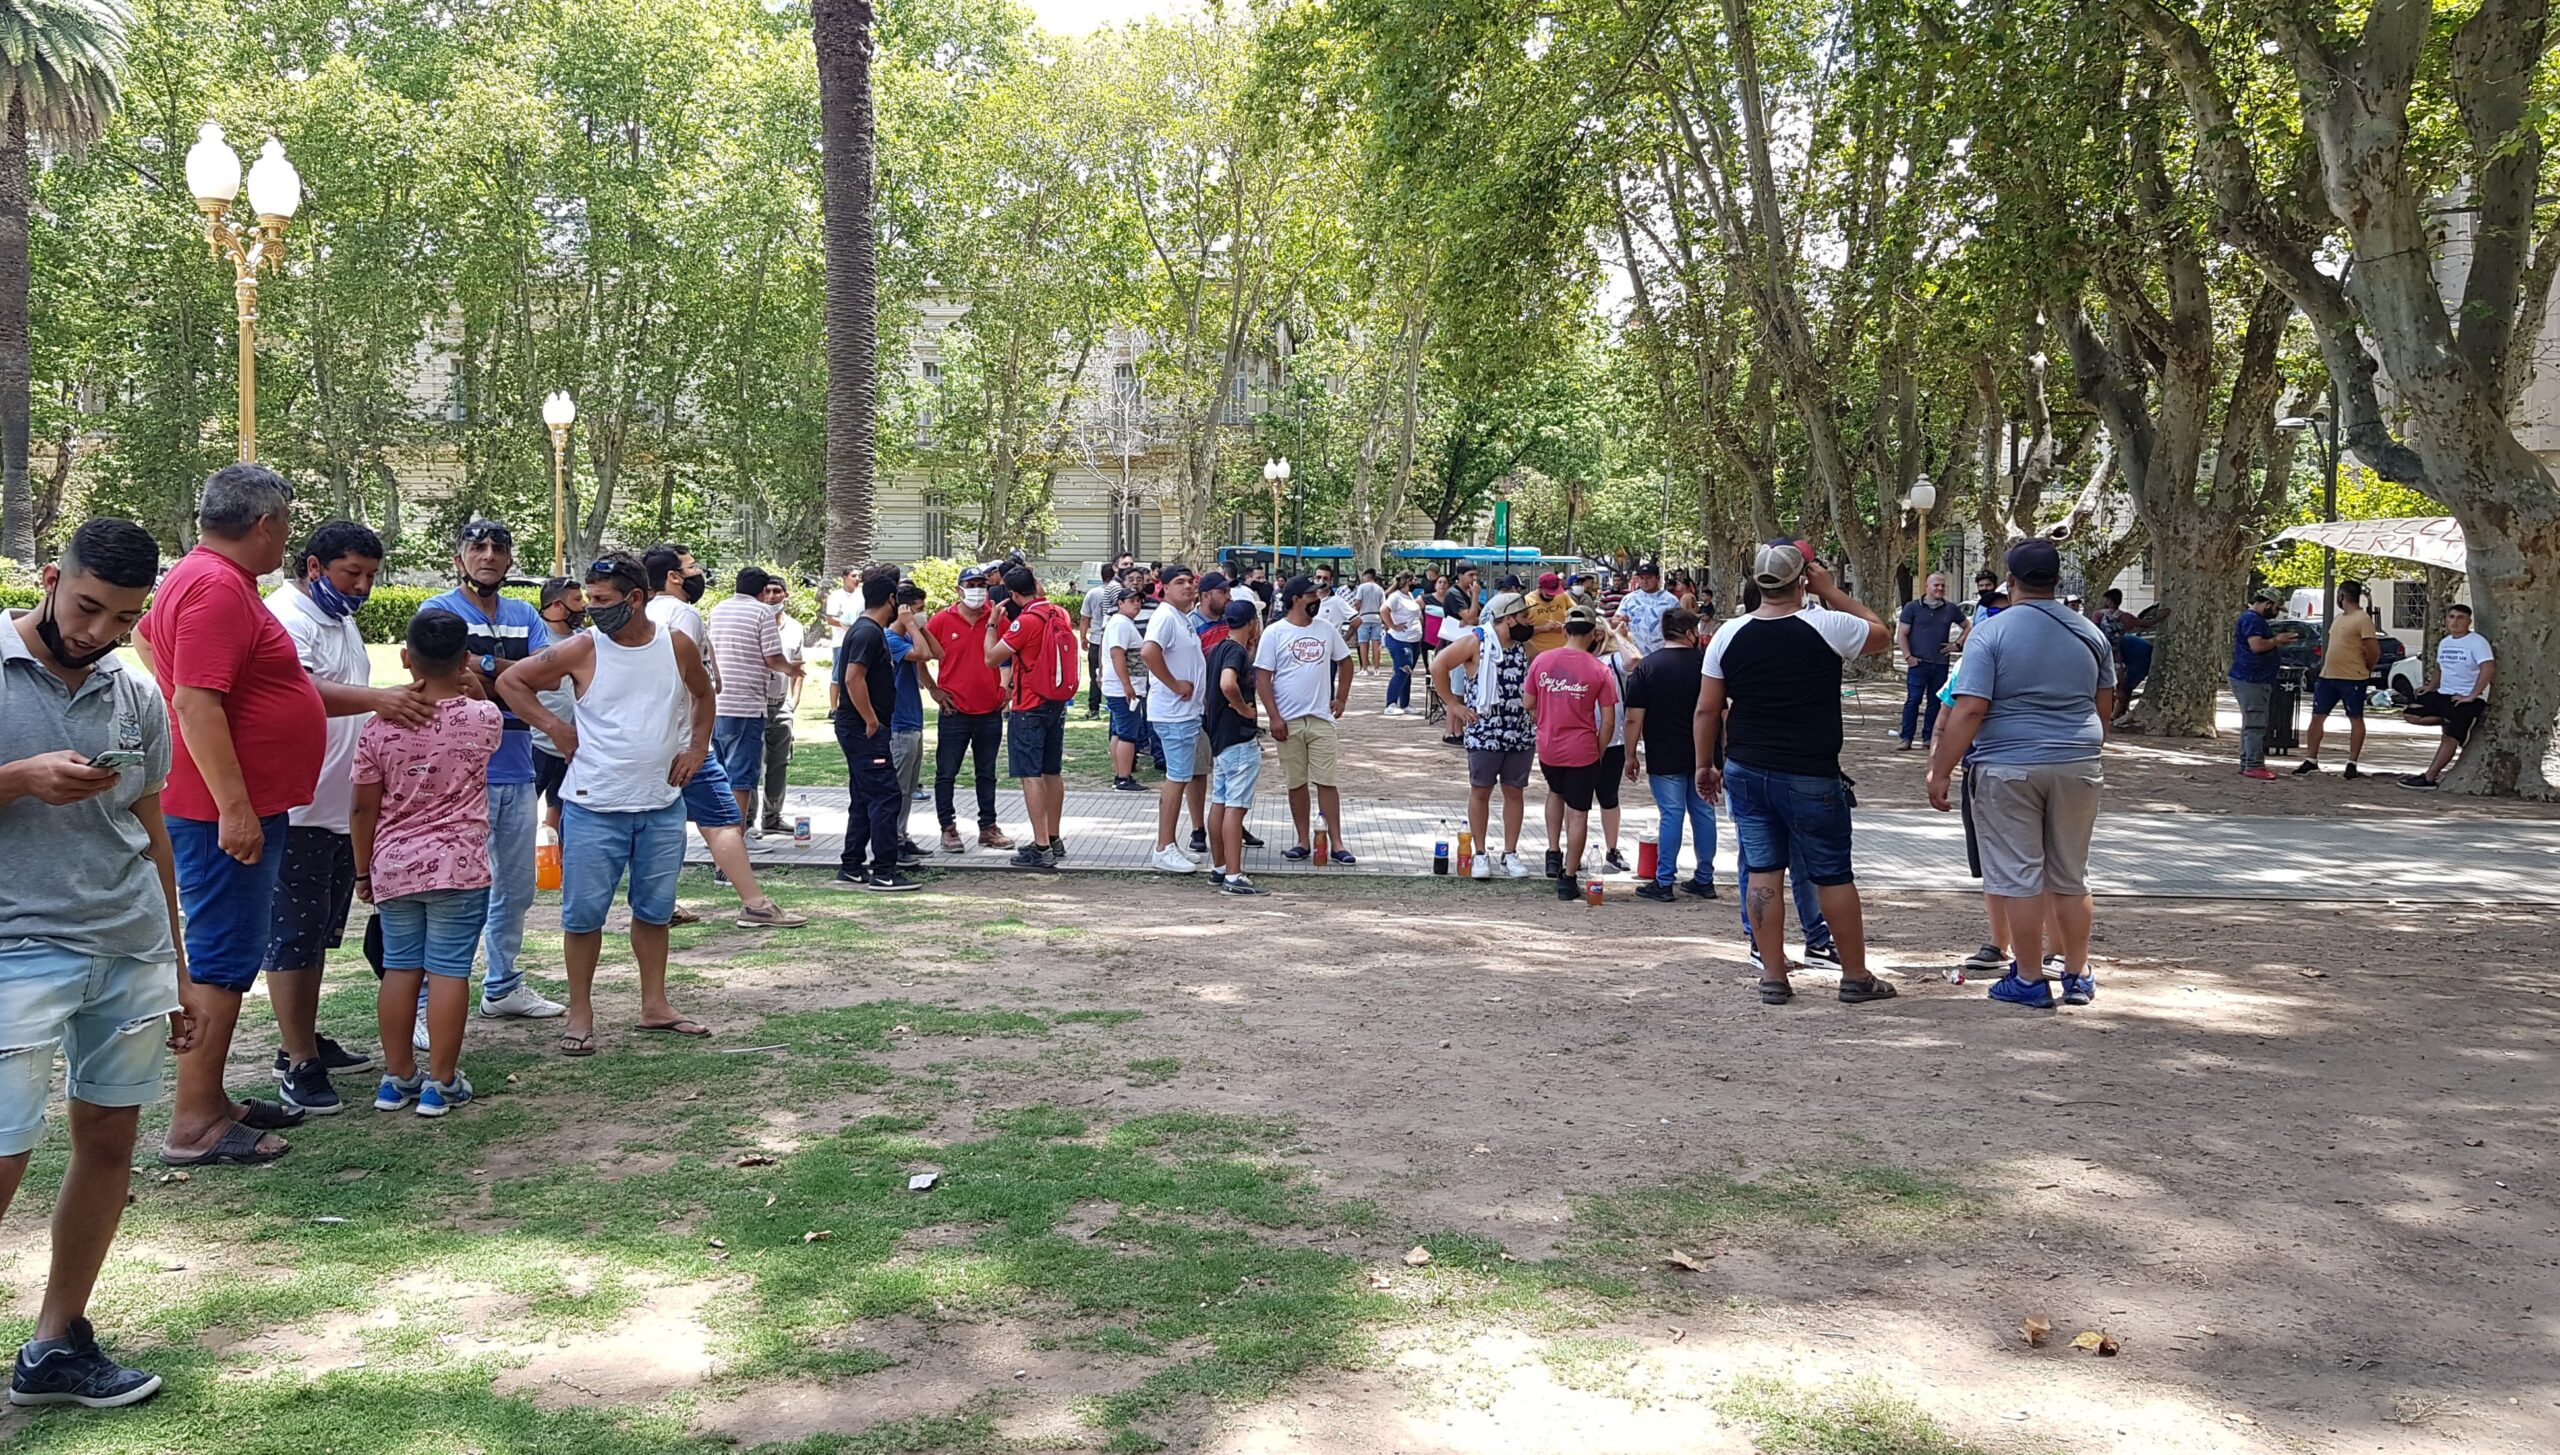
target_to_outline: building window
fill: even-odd
[[[2426,627],[2429,607],[2427,589],[2424,583],[2419,581],[2401,581],[2393,583],[2393,611],[2392,622],[2394,629],[2423,631]]]
[[[948,508],[939,502],[928,502],[924,507],[923,528],[923,554],[928,557],[938,558],[951,556],[951,530]]]
[[[1125,407],[1134,407],[1139,397],[1138,383],[1133,362],[1122,362],[1114,365],[1113,384],[1115,399]]]
[[[1249,418],[1246,407],[1248,384],[1243,370],[1239,369],[1231,381],[1222,421],[1228,424],[1244,424]]]
[[[1134,491],[1116,503],[1112,513],[1111,555],[1126,553],[1136,556],[1142,554],[1143,548],[1141,539],[1142,505],[1140,494]]]
[[[920,446],[931,446],[934,442],[934,429],[938,413],[941,372],[937,362],[926,362],[921,365],[922,388],[918,405],[916,442]]]

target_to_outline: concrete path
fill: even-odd
[[[2560,821],[2393,821],[2384,826],[2292,817],[2129,813],[2102,816],[2092,851],[2091,884],[2098,895],[2372,902],[2560,903]],[[1248,823],[1269,845],[1247,851],[1245,870],[1259,880],[1335,875],[1428,876],[1435,840],[1454,841],[1464,820],[1464,801],[1426,802],[1345,797],[1342,840],[1361,861],[1354,867],[1315,868],[1284,862],[1279,852],[1294,841],[1284,799],[1275,791],[1259,797]],[[1912,810],[1859,810],[1855,860],[1861,882],[1875,888],[1972,891],[1980,886],[1966,873],[1961,826],[1954,815]],[[1062,823],[1070,871],[1145,871],[1154,846],[1156,793],[1070,791]],[[848,794],[842,787],[792,791],[790,810],[812,818],[813,841],[799,848],[787,837],[748,841],[755,864],[833,866],[840,857]],[[1005,853],[973,849],[956,858],[933,854],[924,869],[1011,872]],[[1658,817],[1649,799],[1627,799],[1623,844],[1630,863]],[[1544,839],[1535,783],[1521,849],[1533,872],[1540,868]],[[918,841],[931,848],[939,839],[930,803],[918,803],[912,825]],[[1008,833],[1023,833],[1019,797],[1009,789],[998,799]],[[1736,868],[1729,829],[1717,843],[1717,876],[1730,883]],[[708,862],[698,838],[690,846],[690,862]]]

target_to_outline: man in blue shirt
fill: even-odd
[[[2279,599],[2273,589],[2260,589],[2235,624],[2229,682],[2242,714],[2240,751],[2241,777],[2270,782],[2278,776],[2264,765],[2264,748],[2274,687],[2278,679],[2279,647],[2296,639],[2295,632],[2276,633],[2270,623],[2280,614]]]
[[[1906,664],[1906,700],[1902,711],[1897,752],[1910,750],[1916,726],[1922,746],[1931,743],[1941,708],[1939,694],[1949,676],[1949,648],[1961,642],[1966,632],[1961,608],[1947,598],[1944,573],[1931,573],[1926,579],[1924,595],[1902,607],[1896,626],[1896,645]]]
[[[2006,974],[1989,989],[1993,999],[2038,1009],[2056,1005],[2046,974],[2049,946],[2062,956],[2063,1004],[2089,1004],[2095,995],[2087,960],[2093,911],[2086,883],[2087,854],[2104,784],[2100,760],[2115,678],[2112,655],[2095,625],[2053,600],[2062,570],[2058,551],[2049,539],[2022,541],[2007,553],[2010,605],[1994,619],[1977,623],[1954,680],[1955,702],[1931,757],[1926,789],[1933,808],[1951,810],[1951,774],[1960,760],[1966,768],[1963,799],[1968,851],[1983,882],[1993,944],[1969,966],[2010,949]]]
[[[926,591],[911,580],[899,584],[895,597],[897,610],[885,634],[894,669],[895,701],[891,721],[891,756],[899,787],[899,858],[902,866],[919,862],[928,852],[914,840],[908,828],[919,782],[924,722],[915,648],[922,636]]]
[[[529,729],[514,713],[504,715],[502,742],[487,766],[488,825],[486,843],[492,878],[484,931],[485,981],[480,1013],[487,1016],[546,1018],[562,1016],[566,1009],[525,984],[518,966],[526,912],[536,892],[535,850],[539,800]],[[474,519],[462,529],[454,559],[460,585],[421,604],[420,611],[450,611],[465,623],[466,676],[490,702],[501,702],[494,685],[498,673],[549,643],[551,631],[533,604],[500,594],[513,565],[511,529],[498,521]],[[425,1045],[424,986],[416,1042]]]

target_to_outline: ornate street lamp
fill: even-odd
[[[1907,492],[1903,504],[1915,514],[1915,572],[1912,585],[1912,597],[1916,600],[1924,595],[1928,538],[1928,513],[1935,503],[1937,492],[1927,477],[1923,476],[1914,482]]]
[[[541,412],[552,439],[555,463],[554,514],[553,524],[554,549],[553,576],[565,575],[565,461],[570,430],[576,416],[574,401],[565,390],[546,395]]]
[[[256,223],[246,227],[231,214],[243,181],[240,161],[217,124],[207,121],[184,159],[189,189],[203,214],[210,256],[219,259],[227,256],[234,264],[239,360],[238,387],[239,459],[253,461],[256,451],[254,342],[259,274],[281,268],[284,230],[298,209],[302,181],[274,137],[268,138],[247,175],[248,201]]]

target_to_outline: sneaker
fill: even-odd
[[[1657,881],[1649,881],[1637,886],[1634,892],[1637,896],[1651,901],[1665,903],[1675,903],[1678,898],[1677,891],[1670,885],[1663,884]]]
[[[2351,760],[2345,764],[2342,776],[2349,780],[2355,780],[2366,776],[2357,763]]]
[[[1207,852],[1208,846],[1205,828],[1195,828],[1190,835],[1189,844],[1190,853],[1199,854]]]
[[[414,1020],[411,1038],[413,1050],[421,1054],[427,1053],[430,1049],[428,1030],[425,1016],[422,1011]]]
[[[1256,835],[1248,828],[1240,830],[1240,839],[1242,846],[1250,848],[1259,848],[1265,846],[1265,842]]]
[[[1121,776],[1113,778],[1113,790],[1127,792],[1147,792],[1146,786],[1133,776]]]
[[[955,826],[945,826],[941,829],[940,840],[941,852],[947,855],[959,855],[964,853],[966,848],[958,831]]]
[[[423,1071],[404,1079],[386,1074],[380,1078],[372,1104],[376,1111],[395,1112],[403,1109],[416,1102],[427,1079]]]
[[[526,983],[520,981],[517,986],[502,997],[491,999],[484,997],[480,1003],[479,1012],[482,1017],[540,1019],[565,1015],[566,1007],[549,999]]]
[[[2302,776],[2318,774],[2321,770],[2320,766],[2316,759],[2305,758],[2301,761],[2293,772],[2293,776]]]
[[[2051,1009],[2056,1006],[2050,979],[2040,980],[2031,983],[2020,978],[2013,965],[2009,972],[1989,986],[1987,994],[1992,999],[2028,1008]]]
[[[1382,708],[1379,713],[1380,718],[1402,716],[1402,710],[1391,704]]]
[[[1052,840],[1045,850],[1045,857],[1047,865],[1052,868],[1062,865],[1068,856],[1062,834]]]
[[[2044,957],[2042,964],[2048,978],[2062,977],[2067,967],[2067,959],[2059,954],[2049,954]]]
[[[1714,901],[1720,897],[1715,884],[1711,881],[1692,879],[1680,883],[1679,888],[1681,892],[1694,897]]]
[[[1911,751],[1914,745],[1910,739],[1898,739],[1894,752],[1906,752]]]
[[[1503,870],[1509,877],[1516,879],[1530,877],[1530,869],[1516,852],[1505,852],[1500,857]]]
[[[88,1319],[73,1319],[62,1339],[26,1342],[17,1353],[10,1390],[10,1404],[24,1406],[72,1403],[91,1408],[126,1407],[148,1399],[161,1389],[162,1377],[120,1365],[100,1350]]]
[[[1861,1004],[1898,998],[1898,988],[1880,978],[1871,974],[1865,979],[1843,979],[1838,990],[1838,999],[1844,1004]]]
[[[933,852],[909,838],[902,838],[898,848],[898,856],[902,866],[911,860],[919,862]]]
[[[783,909],[778,904],[768,900],[764,907],[742,906],[734,922],[739,928],[794,928],[808,924],[807,917]]]
[[[1573,876],[1559,874],[1553,881],[1557,897],[1562,901],[1570,902],[1579,899],[1582,893],[1581,886]]]
[[[1197,872],[1201,866],[1175,845],[1167,844],[1155,851],[1149,862],[1152,868],[1166,872],[1185,874]]]
[[[1618,849],[1612,848],[1605,857],[1606,868],[1612,873],[1623,873],[1630,872],[1630,866]]]
[[[1755,946],[1748,951],[1749,962],[1754,969],[1765,975],[1767,971],[1765,964]],[[1804,968],[1803,962],[1789,956],[1786,967],[1789,971]]]
[[[1046,847],[1025,843],[1008,862],[1011,867],[1045,869],[1051,867]]]
[[[2433,790],[2439,787],[2437,780],[2421,775],[2414,774],[2401,776],[2399,783],[2401,787],[2416,790]]]
[[[1560,850],[1551,849],[1545,852],[1544,863],[1544,875],[1552,879],[1563,877],[1566,872]]]
[[[922,882],[895,870],[885,873],[875,872],[868,876],[861,887],[870,892],[901,892],[917,890],[922,887]]]
[[[997,826],[992,824],[980,825],[978,833],[978,844],[983,848],[1001,850],[1014,848],[1014,841]]]
[[[1224,877],[1219,884],[1220,891],[1227,894],[1245,896],[1260,895],[1266,892],[1258,886],[1254,885],[1247,876],[1239,874]]]
[[[1842,963],[1835,944],[1826,941],[1818,945],[1808,943],[1804,951],[1804,959],[1809,962],[1817,963],[1836,969],[1842,968]]]
[[[344,1103],[334,1088],[326,1068],[316,1059],[293,1066],[280,1084],[279,1098],[286,1107],[312,1115],[334,1115],[344,1110]]]
[[[458,1069],[452,1081],[446,1084],[426,1078],[419,1091],[414,1114],[427,1118],[443,1117],[450,1109],[469,1103],[475,1095],[465,1076]]]
[[[370,1054],[346,1049],[339,1043],[324,1035],[316,1038],[319,1064],[332,1075],[370,1072],[376,1063]],[[273,1057],[272,1066],[274,1078],[282,1082],[291,1068],[286,1051],[279,1048]]]
[[[2279,777],[2273,770],[2260,766],[2242,769],[2239,776],[2249,779],[2260,781],[2276,781]]]
[[[1969,971],[1987,972],[2002,969],[2009,963],[2009,955],[2001,947],[1985,944],[1963,960],[1962,967]]]
[[[2091,1004],[2095,997],[2095,982],[2093,974],[2076,976],[2066,974],[2061,977],[2063,992],[2062,1000],[2064,1005],[2083,1006]]]
[[[1469,877],[1479,880],[1488,880],[1493,877],[1494,855],[1478,855],[1473,857],[1472,866]]]
[[[727,887],[730,883],[725,874],[725,870],[715,867],[713,878],[713,883],[718,886]]]
[[[868,872],[860,869],[840,869],[828,882],[828,888],[839,890],[851,890],[863,888],[868,877]]]

